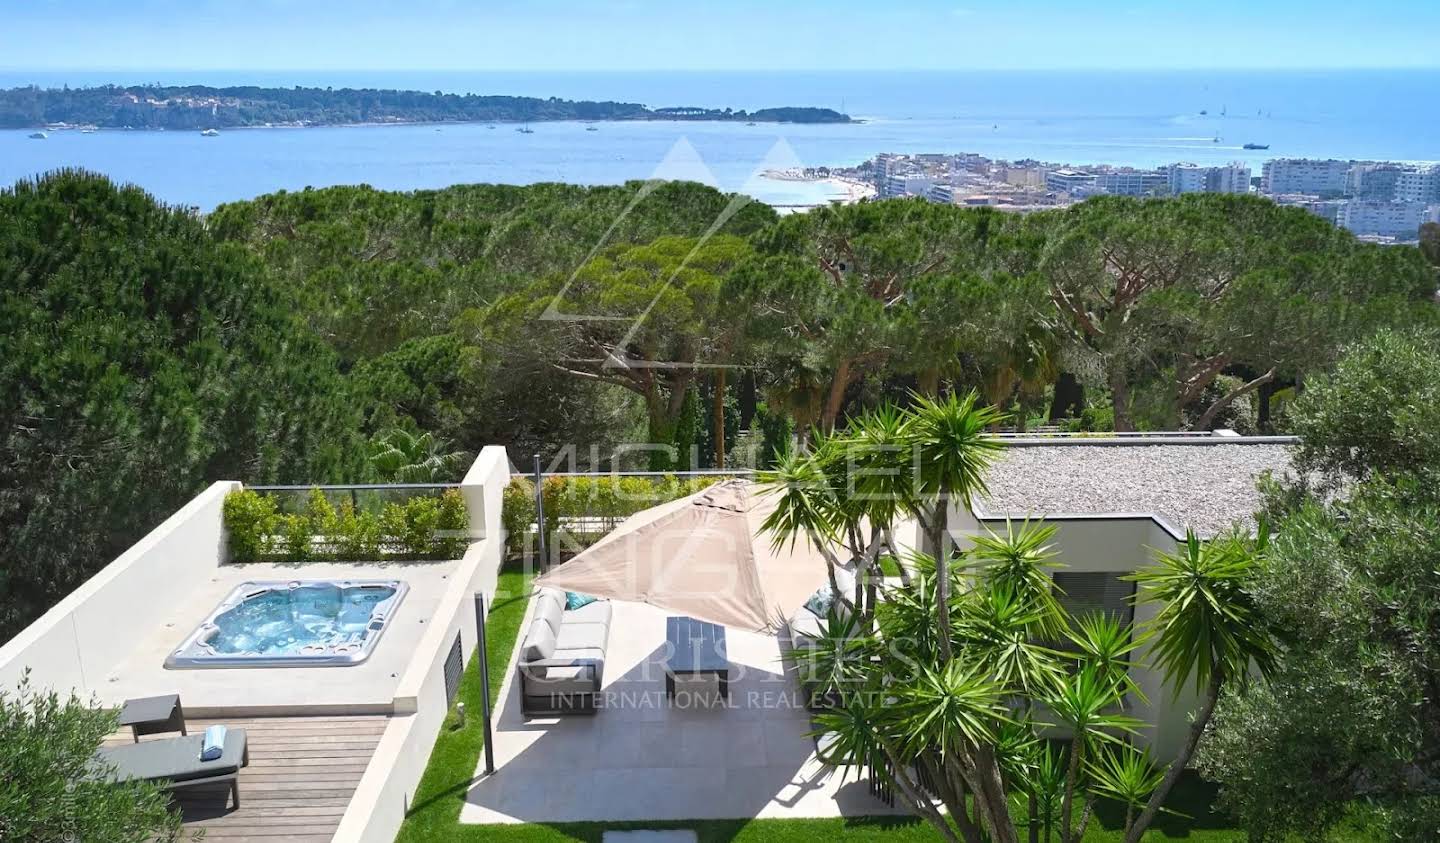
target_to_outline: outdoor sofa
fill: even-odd
[[[592,714],[596,712],[602,684],[612,613],[611,602],[600,599],[574,609],[566,609],[567,593],[559,589],[540,587],[536,592],[532,620],[524,638],[519,656],[518,675],[522,697],[522,711],[526,716],[581,713]]]
[[[828,612],[833,611],[842,621],[848,617],[849,611],[847,604],[835,598],[827,582],[814,596],[792,614],[786,624],[786,638],[806,706],[812,710],[819,710],[831,704],[829,696],[816,694],[816,683],[809,678],[805,656],[817,649],[818,641],[825,633]],[[836,587],[853,601],[855,577],[848,569],[840,568],[835,571]]]
[[[248,749],[245,729],[227,729],[221,756],[211,761],[200,761],[200,752],[205,739],[202,734],[143,741],[127,745],[101,748],[96,754],[98,764],[108,778],[119,781],[135,779],[164,782],[170,790],[222,783],[228,784],[233,807],[238,809],[240,803],[238,782],[240,769],[248,765]]]

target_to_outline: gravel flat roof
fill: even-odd
[[[1172,445],[1106,445],[1079,444],[1009,447],[986,476],[990,494],[976,503],[981,516],[1038,516],[1068,514],[1154,514],[1181,532],[1190,527],[1203,536],[1214,536],[1238,521],[1251,523],[1261,503],[1255,482],[1266,469],[1282,475],[1291,469],[1288,445],[1268,443]]]

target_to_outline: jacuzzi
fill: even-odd
[[[352,580],[277,580],[244,582],[233,590],[164,662],[170,669],[268,667],[347,666],[361,663],[370,656],[409,588],[405,582],[394,580],[360,579]]]

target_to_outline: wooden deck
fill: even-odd
[[[250,763],[240,771],[240,809],[229,807],[228,789],[221,786],[177,790],[176,803],[181,807],[187,830],[205,829],[205,839],[229,843],[276,843],[280,840],[320,843],[330,841],[388,722],[387,716],[349,716],[187,719],[187,728],[192,735],[215,723],[246,730]],[[106,745],[132,742],[128,727],[107,738]],[[141,740],[155,740],[168,735],[154,735]]]

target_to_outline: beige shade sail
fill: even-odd
[[[759,528],[776,503],[774,496],[761,495],[751,482],[731,479],[688,497],[647,509],[630,517],[597,543],[538,579],[536,584],[612,599],[646,603],[695,618],[743,630],[774,631],[827,580],[824,557],[804,539],[776,550]]]

